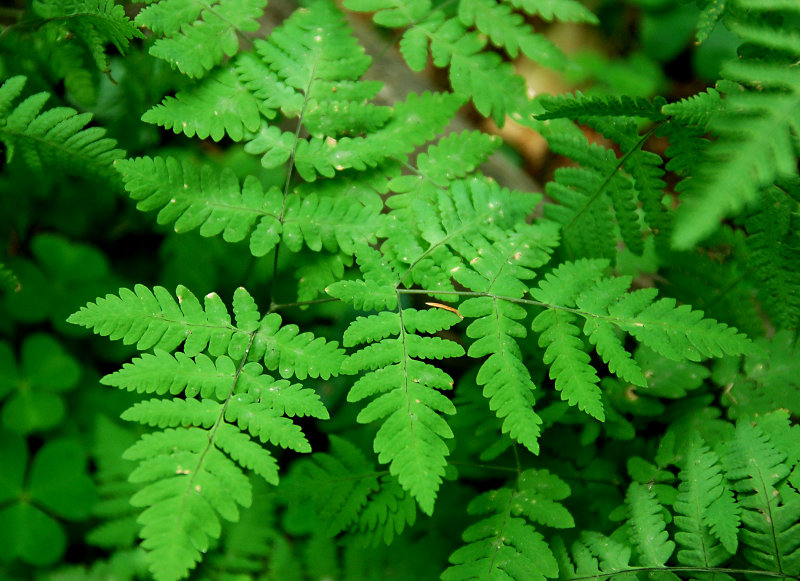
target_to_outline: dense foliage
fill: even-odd
[[[0,236],[0,575],[5,579],[412,580],[685,580],[794,579],[800,576],[800,241],[798,237],[800,122],[800,3],[784,0],[609,1],[545,0],[317,0],[273,7],[264,0],[147,0],[141,4],[99,0],[22,0],[0,10]],[[534,172],[543,191],[507,184],[484,163],[516,154],[491,128],[514,128],[548,144],[546,160],[521,162],[511,173]],[[354,26],[380,39],[377,47],[438,89],[386,91],[394,72],[377,68]],[[559,48],[559,30],[617,45],[617,54]],[[533,78],[546,69],[576,90],[536,95]],[[465,129],[452,123],[466,111],[478,123]]]

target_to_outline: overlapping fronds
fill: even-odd
[[[58,26],[85,44],[100,71],[109,71],[110,65],[105,45],[113,44],[120,53],[124,54],[133,38],[144,38],[141,33],[126,15],[123,6],[115,4],[115,0],[40,0],[33,5],[36,13],[44,19],[47,26]]]
[[[596,19],[586,9],[574,2],[549,3],[483,0],[461,0],[456,16],[449,16],[444,10],[437,8],[428,0],[347,0],[344,5],[349,9],[361,12],[374,12],[373,19],[379,25],[395,28],[405,28],[399,43],[401,52],[409,67],[417,72],[423,70],[430,56],[435,67],[448,68],[451,85],[455,93],[471,100],[483,115],[492,117],[498,125],[503,125],[506,115],[514,114],[519,119],[521,111],[526,111],[525,85],[521,77],[515,74],[510,64],[487,47],[487,41],[513,58],[521,53],[533,60],[552,68],[560,69],[566,67],[567,59],[559,49],[543,35],[534,31],[524,16],[539,14],[546,19],[573,20],[596,23]]]
[[[539,344],[545,349],[544,362],[550,366],[550,376],[562,398],[601,421],[604,415],[597,373],[578,335],[585,334],[612,373],[635,385],[644,386],[648,383],[639,366],[624,346],[620,331],[628,334],[667,359],[696,361],[706,357],[741,354],[748,344],[748,339],[732,328],[711,319],[704,319],[701,311],[694,311],[688,305],[677,306],[673,298],[656,299],[656,289],[640,289],[628,293],[631,282],[629,277],[606,278],[603,274],[608,265],[607,260],[584,260],[564,263],[546,277],[531,293],[533,298],[548,306],[533,320],[533,330],[540,333]],[[582,329],[577,325],[580,318],[586,319]]]
[[[136,26],[151,30],[158,37],[150,49],[150,54],[164,60],[187,76],[195,78],[202,77],[227,57],[234,56],[239,51],[240,43],[239,36],[245,33],[256,31],[259,26],[258,20],[267,4],[267,0],[212,0],[208,2],[197,2],[179,3],[172,0],[162,0],[148,4],[135,18]]]
[[[107,177],[113,174],[111,164],[125,152],[115,148],[116,142],[112,139],[105,137],[105,130],[98,127],[86,127],[92,116],[88,113],[80,113],[69,107],[58,107],[42,110],[50,95],[45,92],[36,93],[15,104],[22,92],[27,79],[23,76],[15,76],[5,81],[0,88],[0,141],[5,145],[7,162],[12,163],[17,157],[35,173],[45,173],[56,168],[74,175],[90,175]]]
[[[136,343],[140,350],[154,349],[153,353],[146,353],[101,380],[105,384],[140,393],[167,396],[141,400],[123,413],[122,418],[162,429],[145,435],[125,452],[124,458],[138,462],[130,481],[143,484],[131,499],[132,505],[146,509],[140,515],[142,546],[147,549],[151,572],[158,581],[182,578],[195,566],[209,546],[221,533],[220,518],[237,521],[240,507],[249,508],[253,488],[244,470],[250,470],[272,484],[278,483],[278,465],[266,444],[301,452],[312,451],[302,431],[290,418],[308,416],[326,420],[328,412],[314,391],[264,373],[264,368],[276,369],[286,377],[327,377],[338,372],[343,353],[335,345],[307,334],[297,335],[296,326],[281,326],[280,317],[274,314],[261,317],[251,296],[242,287],[235,292],[233,304],[234,320],[217,294],[207,295],[203,306],[187,288],[177,288],[178,303],[160,286],[152,291],[139,285],[134,291],[124,290],[89,304],[69,320],[126,343]],[[183,344],[183,351],[169,353]]]
[[[747,50],[743,58],[730,61],[723,67],[722,75],[726,82],[717,85],[723,95],[721,110],[709,120],[707,128],[714,140],[701,163],[695,167],[694,175],[682,197],[673,239],[677,247],[687,249],[704,238],[715,229],[720,219],[738,213],[745,205],[760,199],[763,190],[778,181],[796,177],[798,148],[796,140],[797,122],[795,113],[800,105],[800,72],[794,64],[800,56],[800,43],[795,32],[780,28],[781,22],[796,18],[800,12],[800,6],[785,2],[773,5],[756,0],[737,0],[729,2],[731,10],[723,17],[725,25],[741,37]]]
[[[483,493],[472,500],[467,509],[471,515],[480,515],[483,519],[464,530],[463,539],[468,544],[456,550],[450,557],[451,566],[440,577],[448,581],[456,581],[476,579],[498,579],[542,581],[558,576],[558,566],[554,555],[541,533],[536,530],[534,523],[555,528],[570,528],[574,526],[573,518],[566,508],[558,502],[569,496],[570,487],[557,476],[545,470],[530,469],[520,474],[515,488],[505,487]]]

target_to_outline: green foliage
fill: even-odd
[[[109,0],[38,0],[0,11],[0,342],[0,577],[11,579],[299,580],[448,579],[727,581],[800,577],[800,431],[797,140],[798,6],[778,0],[639,2],[634,12],[614,1],[598,5],[570,0],[357,0],[267,4],[264,0],[152,0],[131,6]],[[686,46],[692,31],[709,51],[722,33],[737,38],[738,57],[723,66],[716,84],[693,94],[669,75],[696,49]],[[525,184],[523,167],[504,170],[508,147],[486,128],[511,120],[542,135],[548,147],[537,192]],[[571,36],[620,34],[621,60],[558,48],[560,30]],[[373,67],[373,56],[416,72],[439,68],[451,90],[397,86],[395,68]],[[581,90],[553,96],[534,82],[532,63],[584,80]],[[370,22],[350,18],[365,11],[398,47],[372,45]],[[604,75],[605,88],[587,82]]]

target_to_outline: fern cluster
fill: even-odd
[[[33,209],[0,197],[10,241],[30,238],[30,256],[0,255],[0,292],[14,323],[0,323],[0,334],[27,333],[19,352],[0,339],[0,426],[5,431],[0,456],[10,473],[0,485],[0,532],[28,518],[30,531],[8,544],[12,561],[50,568],[67,549],[61,520],[92,520],[85,540],[109,555],[90,566],[60,567],[53,579],[370,579],[401,578],[562,580],[795,578],[800,576],[800,384],[797,379],[798,251],[797,99],[799,42],[791,27],[800,16],[794,3],[759,0],[698,1],[697,40],[705,41],[718,21],[740,37],[739,59],[724,66],[718,84],[683,100],[590,92],[532,98],[511,60],[524,58],[561,71],[581,68],[543,33],[552,24],[588,27],[600,20],[577,0],[345,0],[311,0],[265,33],[266,0],[149,1],[127,13],[111,0],[41,1],[3,36],[34,41],[37,58],[53,50],[72,64],[40,73],[4,75],[0,90],[0,138],[6,158],[0,186],[30,181],[42,187],[41,204],[69,204],[70,183],[123,192],[134,204],[109,208],[123,218],[105,235],[139,243],[136,230],[149,219],[169,238],[159,253],[169,258],[162,273],[121,281],[92,249],[40,231]],[[501,138],[475,129],[447,129],[465,105],[501,127],[508,118],[539,132],[562,160],[540,193],[510,189],[481,171],[489,157],[501,154]],[[390,103],[344,10],[372,13],[376,25],[396,30],[399,55],[411,69],[446,68],[450,90],[411,92]],[[102,385],[117,389],[119,398],[93,418],[89,465],[71,428],[37,451],[25,438],[61,429],[66,407],[86,405],[72,390],[97,383],[67,352],[80,341],[103,355]],[[142,108],[139,140],[122,141],[129,115],[98,106],[94,117],[85,107],[128,94]],[[62,342],[23,325],[64,325],[53,303],[72,310]],[[75,484],[74,503],[53,489],[53,475]],[[140,65],[152,75],[151,92],[135,90]],[[40,89],[46,76],[64,81],[65,94]],[[81,331],[117,341],[116,348],[88,342]],[[114,261],[130,266],[123,242],[114,248]]]

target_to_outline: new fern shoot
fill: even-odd
[[[9,249],[0,258],[0,290],[8,322],[0,324],[0,456],[9,473],[0,486],[0,572],[16,580],[32,565],[41,579],[232,579],[661,580],[796,579],[800,574],[800,399],[798,344],[798,77],[800,5],[766,0],[697,1],[680,13],[699,43],[725,33],[739,55],[720,67],[718,80],[685,97],[611,93],[590,85],[570,93],[532,96],[520,62],[574,77],[600,65],[562,51],[554,40],[558,26],[585,31],[602,23],[593,4],[570,0],[349,0],[267,4],[267,0],[152,1],[124,4],[108,0],[26,3],[0,34],[1,228]],[[458,125],[462,112],[540,134],[556,159],[539,192],[512,188],[483,172],[487,161],[508,149],[496,133]],[[364,22],[398,64],[420,74],[444,69],[426,90],[388,91]],[[98,199],[67,220],[62,213],[89,190]],[[74,562],[81,543],[92,562]]]

